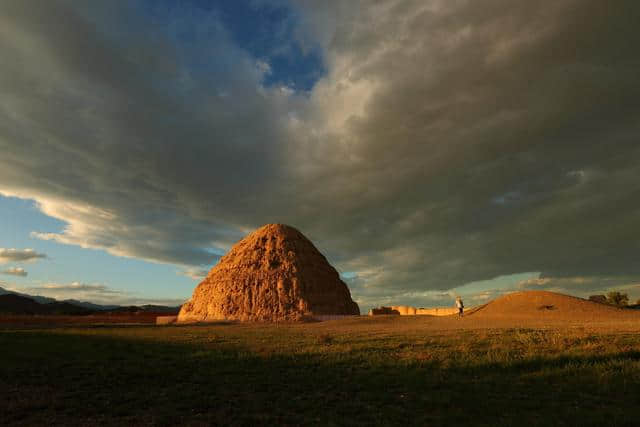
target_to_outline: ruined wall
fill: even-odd
[[[419,308],[415,311],[417,315],[424,315],[443,316],[456,314],[458,313],[458,309],[454,307],[441,307],[437,308]]]
[[[454,307],[421,308],[417,308],[409,306],[393,306],[389,307],[374,308],[369,311],[369,315],[383,315],[387,314],[406,315],[420,315],[443,316],[458,314],[458,309]]]

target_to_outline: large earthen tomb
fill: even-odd
[[[195,288],[192,298],[183,305],[178,316],[178,322],[208,322],[220,320],[257,321],[290,321],[316,316],[339,315],[359,315],[359,306],[352,300],[348,287],[340,278],[338,273],[327,260],[305,236],[295,228],[281,224],[268,224],[258,229],[236,244],[231,249],[211,270],[205,279]]]

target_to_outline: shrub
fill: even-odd
[[[618,291],[612,291],[607,293],[607,302],[613,305],[620,306],[627,306],[629,301],[628,295],[626,293],[622,293]]]

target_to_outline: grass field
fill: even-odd
[[[638,322],[621,324],[602,323],[583,326],[556,324],[535,327],[479,324],[472,318],[393,317],[363,318],[315,323],[275,325],[257,324],[222,324],[205,326],[63,327],[32,329],[5,329],[0,332],[0,420],[7,425],[177,425],[231,424],[236,425],[566,425],[636,425],[640,424],[640,338]]]

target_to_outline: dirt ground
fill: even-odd
[[[37,327],[50,327],[73,326],[95,325],[108,324],[155,324],[156,317],[164,314],[140,312],[142,313],[129,313],[82,315],[0,315],[0,328]]]
[[[569,296],[545,291],[528,291],[509,294],[483,305],[467,309],[463,318],[456,315],[444,316],[430,316],[426,315],[412,316],[385,315],[377,316],[354,316],[341,319],[307,323],[286,322],[278,323],[258,322],[236,323],[237,328],[271,328],[275,325],[288,328],[307,330],[326,330],[359,333],[402,333],[436,331],[494,329],[517,328],[552,329],[578,328],[601,331],[622,332],[640,331],[640,310],[622,309]],[[154,324],[157,316],[163,314],[143,312],[139,313],[118,313],[81,316],[48,316],[10,315],[0,316],[0,328],[111,325],[145,325]]]

